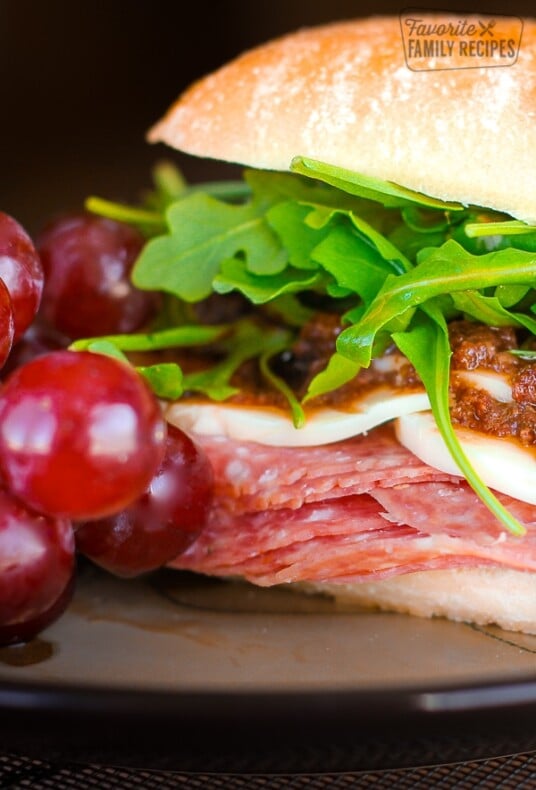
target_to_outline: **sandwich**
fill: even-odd
[[[515,62],[502,63],[500,47],[482,65],[464,49],[443,65],[438,45],[412,69],[398,17],[374,17],[303,29],[252,49],[188,88],[149,133],[149,138],[192,156],[234,163],[244,169],[242,180],[187,187],[170,179],[153,202],[161,221],[133,268],[133,282],[140,288],[165,292],[170,301],[179,353],[161,359],[157,373],[176,371],[174,391],[160,380],[168,420],[186,431],[209,455],[216,477],[215,501],[206,528],[170,567],[262,585],[282,585],[368,606],[422,616],[441,616],[536,634],[536,22],[526,19]],[[429,39],[456,42],[474,28],[491,40],[503,36],[512,56],[514,27],[478,27],[478,19],[427,15]]]

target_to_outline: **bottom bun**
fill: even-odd
[[[333,597],[344,604],[352,604],[425,617],[442,616],[451,620],[469,622],[481,625],[495,624],[506,630],[536,634],[536,573],[497,568],[459,568],[448,570],[435,570],[411,573],[372,582],[339,584],[328,582],[299,582],[292,586],[309,593],[322,593]]]

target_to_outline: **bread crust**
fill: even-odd
[[[300,30],[249,51],[189,88],[148,134],[149,141],[162,142],[188,153],[265,169],[288,170],[293,156],[306,156],[381,179],[389,180],[442,199],[489,207],[531,222],[536,221],[536,20],[525,20],[517,62],[511,66],[413,71],[406,64],[399,17],[369,17]]]
[[[312,583],[296,583],[294,587],[310,593],[321,593],[329,595],[345,605],[351,604],[424,617],[442,616],[455,621],[463,621],[482,625],[495,624],[506,630],[536,634],[536,573],[492,567],[431,570],[400,575],[376,581],[351,584],[338,584],[326,582]]]

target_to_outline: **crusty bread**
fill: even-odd
[[[443,199],[490,207],[529,221],[536,221],[536,21],[525,20],[517,63],[501,67],[438,69],[436,61],[428,71],[412,71],[406,64],[399,17],[374,17],[302,30],[253,49],[191,87],[149,133],[149,141],[161,141],[191,154],[268,169],[287,170],[294,156],[304,156],[400,184]]]
[[[536,573],[491,567],[442,570],[431,570],[400,575],[377,581],[351,584],[315,583],[296,583],[293,587],[309,592],[319,592],[333,596],[340,601],[395,612],[407,613],[423,617],[441,616],[456,621],[464,621],[482,625],[495,624],[506,630],[536,634]]]

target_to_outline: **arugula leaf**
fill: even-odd
[[[182,325],[158,331],[145,333],[113,335],[101,337],[97,340],[93,338],[75,340],[69,347],[73,350],[92,350],[97,343],[108,347],[112,347],[116,350],[133,352],[154,351],[178,347],[186,347],[210,344],[219,339],[229,332],[229,327],[225,325],[210,326],[206,325]]]
[[[425,234],[441,232],[444,233],[449,229],[451,222],[450,217],[450,213],[446,211],[429,210],[418,206],[411,205],[406,207],[401,210],[401,216],[406,226],[413,231],[420,234]]]
[[[331,207],[318,206],[311,206],[312,209],[306,218],[307,224],[317,229],[325,228],[330,223],[334,223],[340,218],[346,217],[358,232],[361,238],[390,265],[392,272],[399,273],[412,269],[412,264],[397,247],[392,244],[386,237],[353,212]]]
[[[329,232],[329,228],[313,229],[304,222],[310,212],[309,206],[293,201],[285,201],[277,204],[269,209],[266,215],[266,219],[278,236],[288,253],[289,263],[296,268],[303,269],[317,269],[318,265],[311,257],[312,252],[319,243]]]
[[[122,352],[148,352],[180,347],[187,347],[209,345],[229,334],[229,326],[184,325],[154,332],[133,334],[113,335],[96,339],[92,338],[76,340],[70,345],[70,349],[75,351],[86,350],[96,353],[106,354],[122,360],[129,364],[129,358]],[[143,375],[158,398],[174,400],[180,397],[184,391],[182,370],[177,363],[159,363],[148,366],[135,366],[138,372]]]
[[[303,401],[304,403],[314,398],[330,392],[351,380],[358,374],[361,366],[342,355],[336,352],[331,357],[325,369],[316,375],[310,383],[307,392]]]
[[[149,205],[163,213],[169,204],[180,198],[185,196],[188,190],[188,185],[181,171],[172,163],[168,161],[161,161],[155,165],[152,172],[152,176],[154,184],[154,192],[149,195],[146,202]]]
[[[524,349],[510,349],[509,353],[522,359],[528,361],[532,361],[536,360],[536,351],[534,350]]]
[[[282,344],[279,348],[275,348],[262,354],[259,361],[260,370],[265,379],[286,398],[290,408],[294,427],[298,429],[304,426],[306,419],[304,411],[293,391],[281,377],[277,376],[270,367],[269,362],[272,356],[285,350],[286,346]]]
[[[338,224],[329,233],[312,251],[312,257],[327,271],[333,276],[339,286],[360,296],[367,305],[371,302],[383,284],[388,275],[393,273],[393,268],[378,252],[375,248],[368,243],[357,233],[348,228]]]
[[[443,294],[505,284],[532,284],[536,279],[536,255],[525,251],[508,249],[474,257],[453,240],[449,240],[440,248],[428,251],[421,262],[411,271],[397,277],[390,275],[387,279],[368,310],[359,323],[344,330],[338,337],[337,348],[340,353],[366,368],[370,363],[377,334],[386,328],[392,320],[435,297]]]
[[[536,320],[526,314],[508,311],[496,296],[486,296],[475,290],[469,290],[452,295],[452,299],[456,308],[466,315],[479,322],[491,326],[505,326],[524,327],[536,335]]]
[[[401,207],[414,204],[441,209],[448,209],[454,211],[463,210],[464,206],[460,203],[443,201],[420,193],[389,181],[384,181],[349,170],[324,163],[310,158],[296,157],[291,162],[291,170],[300,174],[321,180],[351,194],[379,202],[388,207]]]
[[[505,508],[481,480],[466,455],[455,433],[450,419],[449,404],[450,359],[451,355],[447,325],[441,312],[431,301],[424,309],[418,311],[414,322],[410,330],[403,333],[393,333],[392,338],[400,350],[414,366],[422,381],[429,397],[433,414],[441,435],[460,471],[477,495],[494,515],[515,535],[523,535],[527,531]]]
[[[175,363],[163,363],[149,366],[137,366],[137,371],[142,374],[158,397],[163,399],[174,400],[178,399],[184,392],[183,379],[183,373],[179,365]]]
[[[274,298],[264,305],[264,313],[277,319],[285,325],[291,327],[302,327],[313,318],[315,311],[307,307],[301,303],[294,293],[285,293],[280,296]]]
[[[336,299],[342,300],[343,299],[347,299],[350,297],[355,297],[355,290],[350,289],[340,285],[336,282],[332,282],[328,281],[325,286],[327,295]]]
[[[158,162],[153,171],[153,179],[156,189],[148,196],[146,203],[164,213],[166,208],[172,203],[196,192],[202,192],[218,199],[230,202],[241,202],[251,197],[251,188],[245,180],[231,180],[208,182],[203,182],[199,184],[188,184],[181,172],[174,163],[168,161]]]
[[[355,197],[322,182],[304,178],[295,173],[288,173],[250,169],[245,171],[244,179],[253,193],[266,209],[280,203],[295,203],[327,205],[349,210],[362,206],[363,202]]]
[[[364,237],[370,241],[375,247],[385,260],[390,262],[395,271],[399,274],[412,269],[412,264],[409,260],[392,242],[377,231],[368,223],[353,213],[349,216],[353,224]]]
[[[139,228],[144,234],[149,235],[164,232],[166,227],[164,218],[161,213],[106,200],[96,196],[86,198],[85,205],[86,210],[104,217],[129,224]]]
[[[242,205],[230,205],[202,193],[196,193],[171,205],[166,214],[170,235],[157,237],[147,243],[135,264],[132,274],[132,280],[137,287],[144,289],[164,290],[190,302],[201,300],[211,293],[213,280],[219,270],[221,261],[234,256],[239,252],[244,253],[248,268],[253,274],[276,274],[286,266],[286,252],[264,218],[264,208],[254,200]]]
[[[283,330],[276,329],[269,331],[250,321],[244,320],[236,324],[234,334],[223,341],[218,348],[227,353],[226,358],[210,368],[185,375],[183,381],[185,391],[193,391],[200,392],[217,401],[225,400],[238,392],[238,388],[230,383],[233,375],[245,361],[259,356],[264,353],[274,353],[282,347],[286,346],[290,342],[291,334]]]
[[[517,305],[530,291],[530,286],[526,285],[498,285],[495,290],[495,295],[502,307],[507,308]]]
[[[289,266],[282,272],[270,275],[260,275],[249,272],[244,261],[236,258],[232,258],[221,263],[221,272],[213,278],[213,287],[216,292],[222,294],[235,290],[239,291],[255,304],[261,304],[284,295],[314,288],[324,281],[325,277],[321,271],[300,270]]]
[[[473,238],[495,235],[499,236],[512,235],[523,235],[529,233],[536,233],[536,225],[530,225],[520,220],[508,220],[496,222],[485,222],[467,223],[464,227],[464,231],[468,237]]]
[[[388,235],[388,240],[410,260],[415,261],[418,255],[423,249],[437,247],[444,243],[446,235],[444,231],[440,231],[425,233],[418,231],[412,229],[405,224],[401,223],[394,228]]]
[[[147,366],[136,366],[136,370],[143,376],[157,397],[175,400],[183,394],[182,373],[180,366],[174,363],[166,363]],[[116,344],[105,339],[89,340],[82,348],[93,353],[97,353],[113,357],[129,364],[129,360]],[[81,347],[73,350],[83,350]]]
[[[94,339],[88,340],[86,345],[75,348],[73,344],[70,348],[73,350],[86,350],[94,353],[98,353],[118,359],[128,364],[130,364],[128,359],[116,345],[105,338]]]
[[[243,201],[251,196],[251,189],[245,180],[233,180],[209,182],[204,182],[200,184],[188,184],[178,167],[172,162],[165,160],[157,163],[152,172],[154,187],[153,191],[149,192],[145,199],[145,205],[159,212],[163,215],[170,204],[187,196],[200,191],[213,197],[230,202]]]

